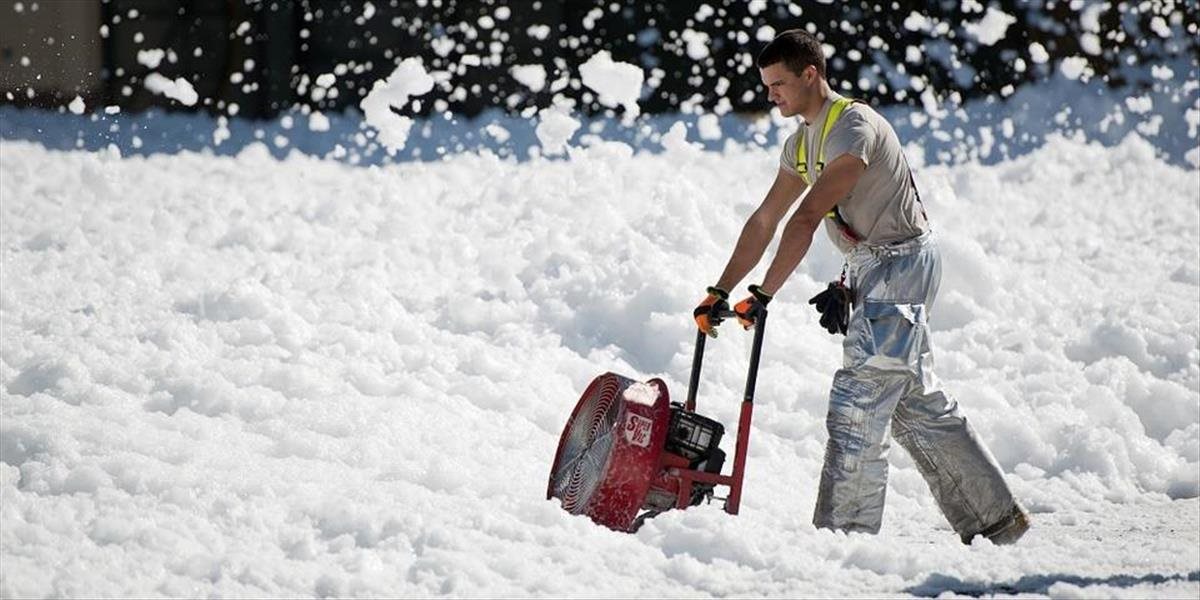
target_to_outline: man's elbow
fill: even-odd
[[[753,231],[757,233],[770,236],[774,234],[778,225],[778,221],[765,211],[761,210],[756,210],[747,221],[745,225],[745,229]]]
[[[793,216],[789,223],[789,227],[807,233],[813,233],[818,227],[825,216],[818,212],[802,207]]]

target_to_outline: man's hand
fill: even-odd
[[[767,305],[774,296],[766,292],[758,285],[750,285],[749,288],[751,295],[740,302],[734,307],[734,311],[737,315],[738,320],[743,326],[747,330],[752,328],[756,323],[759,316],[764,312]]]
[[[706,297],[694,311],[694,318],[700,331],[712,337],[717,337],[716,327],[723,321],[720,312],[729,310],[728,300],[728,292],[716,287],[708,287]]]

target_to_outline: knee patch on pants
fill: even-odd
[[[857,470],[865,452],[880,442],[871,435],[873,411],[878,408],[878,400],[883,387],[876,382],[857,378],[849,371],[839,371],[834,379],[826,422],[829,435],[829,441],[825,463],[827,467],[849,473]]]

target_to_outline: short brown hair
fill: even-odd
[[[824,54],[820,42],[812,35],[800,29],[792,29],[781,33],[764,47],[757,58],[757,67],[762,68],[782,62],[786,67],[796,75],[800,75],[804,69],[811,65],[815,67],[819,75],[824,78],[826,74],[826,64]]]

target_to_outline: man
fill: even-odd
[[[1015,501],[996,462],[934,377],[927,319],[940,283],[940,256],[896,134],[888,122],[868,106],[845,99],[834,92],[825,79],[825,61],[819,41],[801,30],[783,32],[765,47],[756,61],[770,98],[784,116],[802,115],[805,123],[787,140],[774,184],[745,225],[726,268],[695,313],[698,328],[714,336],[718,310],[728,310],[728,293],[761,259],[780,222],[802,193],[808,192],[784,228],[781,242],[761,284],[750,286],[751,295],[734,307],[740,321],[748,328],[804,257],[821,222],[847,260],[842,279],[811,300],[823,314],[821,321],[831,332],[844,332],[844,365],[834,376],[827,417],[828,441],[813,522],[818,527],[875,533],[880,529],[886,489],[888,436],[894,437],[912,456],[947,519],[966,544],[980,534],[997,543],[1013,543],[1029,528],[1029,517]]]

